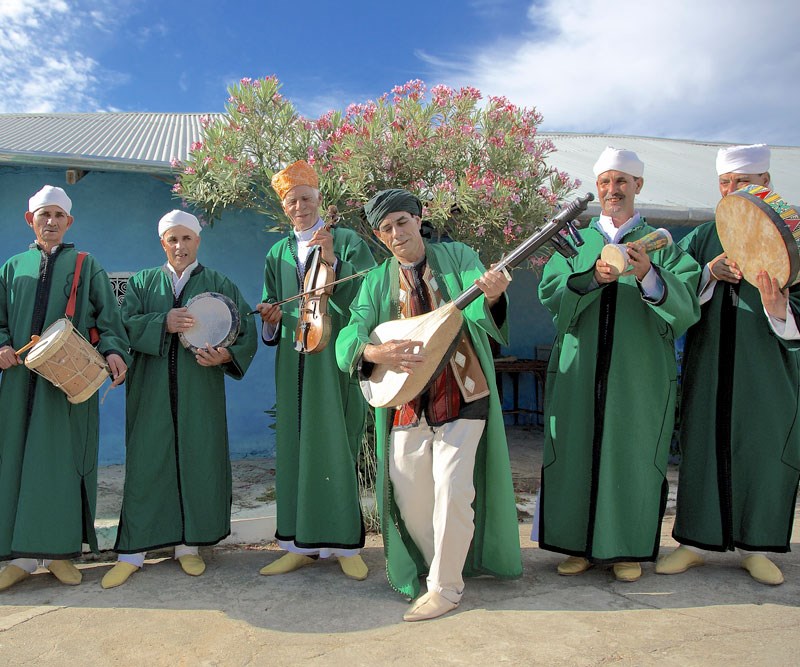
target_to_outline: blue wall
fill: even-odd
[[[65,185],[64,170],[0,165],[0,262],[26,249],[34,237],[24,219],[28,198],[45,184],[63,187],[73,201],[74,223],[64,239],[95,255],[108,272],[133,272],[163,263],[166,259],[157,237],[157,221],[167,211],[180,207],[180,202],[172,197],[171,182],[150,175],[91,171],[74,186]],[[229,276],[239,287],[250,304],[256,304],[261,298],[264,256],[268,248],[281,238],[280,234],[266,232],[267,220],[249,211],[225,216],[212,227],[204,229],[198,257],[202,263]],[[275,444],[272,418],[264,412],[272,409],[275,402],[274,373],[274,351],[260,344],[255,360],[242,381],[227,380],[228,423],[232,458],[274,455]],[[535,359],[537,345],[551,344],[555,332],[550,315],[540,304],[536,295],[538,278],[528,271],[516,270],[510,290],[510,346],[502,350],[503,354]],[[124,391],[110,391],[101,409],[100,462],[104,465],[124,462]],[[531,377],[525,376],[520,381],[520,407],[532,407],[533,388]],[[511,399],[510,384],[506,378],[505,404],[509,407]],[[520,417],[521,424],[530,422],[530,418]]]
[[[149,175],[108,172],[90,172],[74,186],[65,185],[64,170],[1,166],[0,174],[0,262],[26,249],[35,238],[24,219],[28,198],[45,184],[63,187],[73,201],[74,222],[64,239],[93,254],[108,272],[134,271],[164,263],[165,257],[157,236],[157,222],[164,213],[181,205],[171,194],[171,183]],[[198,257],[202,263],[227,275],[238,285],[249,303],[254,304],[261,300],[265,250],[281,236],[265,231],[265,219],[250,212],[226,216],[213,227],[204,229]],[[265,412],[275,404],[273,352],[261,344],[247,375],[241,381],[227,380],[227,400],[231,455],[234,459],[252,455],[266,456],[274,454],[274,432],[270,427],[272,420]],[[101,465],[124,462],[124,391],[115,390],[110,392],[101,408],[100,457]]]

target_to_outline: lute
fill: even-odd
[[[370,335],[370,341],[376,345],[393,340],[412,340],[420,344],[413,352],[423,354],[424,360],[413,373],[399,372],[384,364],[375,364],[369,378],[360,381],[362,392],[371,406],[384,408],[403,405],[422,393],[438,375],[448,361],[458,341],[463,322],[462,311],[483,293],[477,285],[472,285],[454,300],[427,313],[414,317],[387,321],[377,326]],[[572,223],[594,197],[591,192],[573,202],[545,224],[513,251],[501,259],[493,269],[497,271],[515,267],[549,241],[559,253],[569,257],[577,254],[572,245],[560,235],[564,229],[579,247],[584,242]]]

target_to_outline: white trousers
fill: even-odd
[[[462,572],[474,531],[474,513],[471,505],[475,495],[473,476],[476,451],[485,426],[485,420],[458,420],[435,427],[429,426],[423,417],[418,426],[392,429],[390,440],[390,461],[389,474],[398,508],[407,530],[429,567],[427,583],[428,591],[436,591],[455,604],[460,601],[464,586]]]

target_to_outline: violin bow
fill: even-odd
[[[361,276],[373,270],[370,268],[340,279],[333,281],[321,286],[319,286],[311,290],[303,292],[273,304],[279,306],[308,295],[331,286],[351,280]],[[249,315],[253,315],[258,313],[258,310],[254,310],[247,313]]]

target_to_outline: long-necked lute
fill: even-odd
[[[415,353],[423,354],[423,362],[411,373],[395,371],[385,364],[375,364],[369,378],[361,381],[361,389],[367,401],[374,407],[391,407],[405,404],[424,391],[444,367],[457,345],[463,322],[462,311],[483,293],[477,285],[472,285],[454,300],[423,315],[385,322],[377,326],[370,335],[370,341],[376,345],[393,340],[410,340],[418,343]],[[573,202],[544,225],[513,251],[504,257],[495,265],[494,270],[499,271],[517,266],[547,242],[551,242],[559,253],[573,257],[577,253],[569,242],[561,237],[560,232],[566,230],[578,246],[584,243],[571,223],[587,206],[594,197],[590,192]]]

